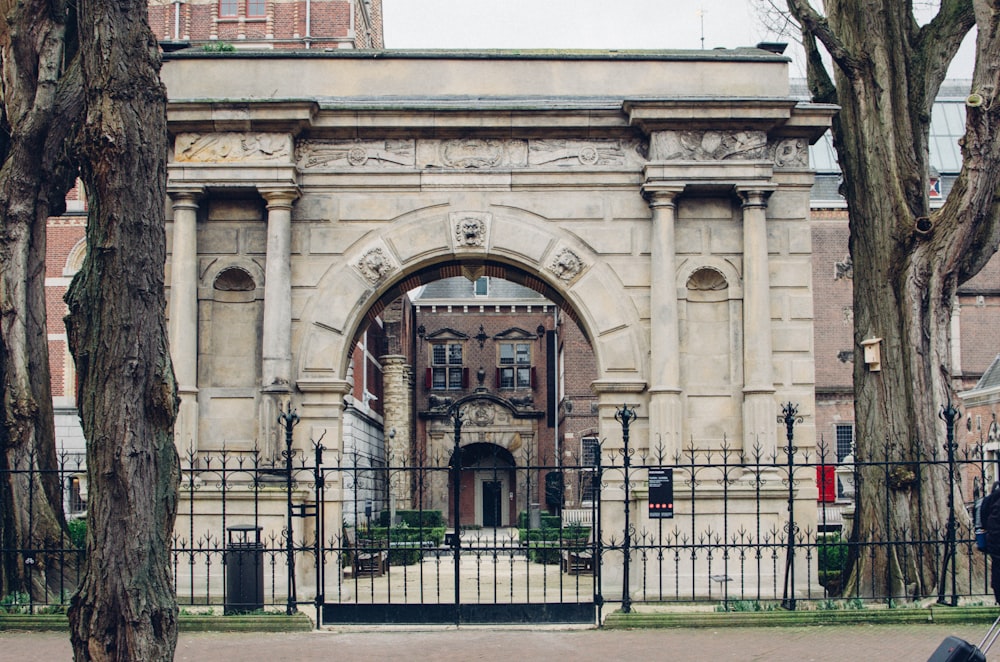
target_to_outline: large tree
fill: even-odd
[[[0,25],[0,197],[0,386],[0,548],[6,550],[0,560],[0,596],[28,591],[36,601],[57,594],[58,587],[73,588],[76,579],[59,566],[59,554],[34,553],[30,565],[15,550],[56,550],[67,546],[57,472],[29,474],[32,470],[56,468],[55,439],[50,388],[45,288],[45,230],[47,217],[63,213],[66,194],[75,179],[72,145],[82,100],[79,69],[75,64],[75,40],[65,37],[75,29],[67,0],[1,0],[0,9],[5,20]]]
[[[88,198],[87,255],[68,292],[67,330],[80,384],[79,409],[87,444],[88,484],[87,559],[79,590],[74,596],[69,614],[76,660],[171,660],[176,646],[177,607],[170,574],[169,544],[176,513],[179,464],[172,433],[177,407],[176,388],[167,344],[164,275],[166,252],[165,221],[167,132],[166,121],[166,91],[159,77],[160,57],[157,43],[148,25],[146,0],[79,0],[79,31],[85,99],[80,154],[81,174]]]
[[[945,435],[939,413],[943,404],[954,401],[951,356],[951,320],[957,288],[979,271],[996,251],[1000,237],[997,189],[1000,184],[1000,143],[993,128],[1000,126],[1000,5],[994,0],[942,0],[935,16],[922,26],[914,16],[912,0],[825,0],[822,14],[806,0],[787,0],[788,8],[801,27],[807,55],[807,77],[813,99],[842,107],[832,127],[850,218],[850,250],[853,261],[855,343],[854,384],[858,460],[899,462],[892,472],[862,470],[859,480],[854,534],[860,542],[878,539],[907,541],[940,540],[947,528],[949,498],[961,505],[960,494],[950,494],[946,469],[906,467],[920,458],[940,457]],[[933,211],[929,204],[929,128],[933,103],[961,42],[974,26],[978,29],[975,69],[967,107],[966,132],[961,143],[963,167],[943,207]],[[878,546],[858,557],[851,585],[863,594],[934,595],[945,578],[938,553],[897,555],[894,547]],[[861,355],[861,342],[882,337],[882,370],[870,372]],[[832,73],[825,67],[819,44],[830,54]]]
[[[79,173],[88,199],[87,256],[69,291],[68,335],[79,378],[78,406],[87,443],[88,503],[86,565],[69,613],[76,660],[170,660],[176,644],[176,603],[171,584],[168,549],[176,510],[178,461],[172,438],[177,393],[166,343],[164,275],[165,231],[166,92],[159,78],[160,54],[148,25],[146,0],[0,0],[5,21],[0,27],[2,114],[0,118],[0,309],[0,378],[3,384],[3,408],[0,412],[0,470],[23,466],[29,456],[43,467],[54,466],[44,293],[45,227],[48,216],[62,212],[64,197]],[[17,518],[28,503],[25,484],[7,471],[0,487],[0,533],[4,548],[27,549],[25,524]],[[20,564],[4,558],[5,590],[24,580]],[[61,519],[59,500],[50,496],[48,517],[57,536]]]

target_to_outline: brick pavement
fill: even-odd
[[[986,628],[978,625],[854,625],[787,628],[734,628],[668,629],[621,631],[586,629],[451,627],[412,630],[369,628],[324,630],[320,632],[283,634],[249,633],[182,633],[175,657],[176,662],[266,662],[338,660],[357,662],[392,660],[432,660],[436,662],[512,660],[518,662],[533,660],[587,662],[622,660],[813,662],[836,661],[920,662],[926,659],[946,635],[953,634],[978,642]],[[68,637],[59,633],[1,632],[0,637],[0,660],[57,662],[71,659]],[[1000,646],[989,657],[990,662],[1000,662]]]

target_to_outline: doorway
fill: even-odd
[[[503,487],[502,482],[498,480],[487,480],[482,482],[482,526],[485,528],[494,528],[503,526],[501,506],[502,491]]]

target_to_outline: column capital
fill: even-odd
[[[269,209],[285,207],[289,208],[300,195],[299,187],[283,185],[265,186],[258,185],[257,189],[259,193],[265,200]]]
[[[685,190],[685,185],[669,185],[650,183],[643,184],[641,190],[643,195],[647,200],[651,208],[667,206],[676,206],[676,200]]]
[[[777,185],[769,183],[759,183],[755,184],[739,184],[734,188],[743,201],[743,207],[766,207],[769,196],[777,189]]]
[[[205,187],[201,186],[189,186],[176,186],[168,187],[167,194],[171,199],[174,207],[189,205],[197,205],[198,200],[205,195]]]

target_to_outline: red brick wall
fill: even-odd
[[[372,0],[370,7],[370,24],[363,19],[363,0],[268,0],[265,17],[247,17],[245,0],[238,2],[238,16],[219,18],[218,13],[218,0],[189,0],[180,6],[180,32],[175,36],[175,5],[167,0],[150,0],[148,9],[149,23],[158,40],[172,40],[176,38],[192,42],[195,46],[214,40],[235,44],[267,42],[271,48],[335,48],[343,47],[383,48],[382,29],[381,0]],[[351,2],[355,4],[355,42],[347,42],[351,34]],[[309,27],[307,36],[307,12],[309,19]]]
[[[53,397],[74,396],[72,384],[67,385],[65,372],[68,350],[65,340],[59,339],[52,340],[50,336],[66,334],[63,319],[67,312],[67,308],[63,298],[67,290],[65,270],[69,256],[73,250],[83,238],[85,233],[85,217],[81,215],[66,216],[49,219],[47,226],[46,265],[46,278],[49,283],[46,287],[46,311],[49,336],[49,359]],[[78,193],[74,189],[69,199],[78,199]]]

